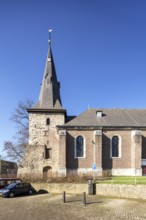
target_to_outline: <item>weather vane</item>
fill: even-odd
[[[49,40],[48,41],[51,46],[51,35],[52,29],[47,30],[49,31]]]

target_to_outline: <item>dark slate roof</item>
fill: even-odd
[[[68,122],[63,126],[66,127],[71,127],[76,126],[74,127],[79,127],[83,126],[83,127],[87,126],[111,127],[146,127],[146,109],[92,109],[90,108],[76,117],[72,120]],[[102,111],[102,117],[97,117],[97,112],[99,112]]]
[[[57,77],[54,62],[52,52],[50,47],[48,52],[45,69],[42,83],[41,87],[40,94],[38,102],[34,107],[33,105],[33,109],[62,109],[62,105],[60,95],[60,84],[57,80]]]

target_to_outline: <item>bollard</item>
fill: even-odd
[[[66,194],[64,190],[63,195],[63,203],[67,202],[66,201]]]
[[[93,195],[93,185],[92,178],[91,178],[89,179],[88,180],[88,193],[89,195]]]
[[[86,203],[86,192],[83,192],[82,199],[82,203],[85,207]]]
[[[96,182],[94,182],[93,185],[93,195],[96,195]]]

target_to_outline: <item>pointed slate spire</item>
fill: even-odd
[[[50,46],[47,57],[45,69],[42,83],[40,93],[38,103],[33,107],[36,109],[62,109],[62,105],[60,95],[60,84],[57,80],[57,77],[54,62],[52,53],[51,46]]]

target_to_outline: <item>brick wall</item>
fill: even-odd
[[[137,175],[140,175],[141,163],[141,158],[146,156],[146,137],[145,139],[146,132],[142,132],[143,137],[142,140],[142,154],[141,151],[141,133],[140,131],[140,136],[135,137],[135,135],[137,131],[125,130],[103,130],[102,137],[102,163],[101,165],[104,170],[108,170],[111,169],[119,171],[119,175],[123,175],[125,172],[125,175],[134,175],[137,171],[133,169],[138,169],[138,171]],[[94,148],[93,141],[95,141],[95,136],[94,131],[88,130],[90,131],[82,130],[71,130],[67,131],[67,140],[66,145],[67,168],[76,170],[79,169],[90,169],[92,165],[94,162]],[[82,135],[85,139],[85,149],[86,147],[85,154],[85,158],[75,158],[74,155],[75,139],[78,135]],[[112,138],[114,135],[118,135],[120,140],[121,140],[121,146],[120,157],[116,158],[112,158],[110,150],[111,146],[111,142]],[[95,156],[96,160],[95,161],[98,169],[99,166],[100,168],[100,163],[98,163],[100,159],[99,156],[99,152],[97,151]],[[97,150],[99,147],[97,143],[97,145]],[[138,139],[138,144],[137,142]]]
[[[121,131],[116,130],[114,131],[103,131],[103,137],[102,154],[102,165],[104,169],[119,168],[130,168],[131,166],[131,131]],[[110,142],[111,140],[114,135],[119,135],[117,136],[121,137],[121,157],[119,158],[111,158],[110,153]]]
[[[76,131],[78,130],[74,130],[72,131],[68,131],[67,134],[67,146],[66,150],[67,164],[67,168],[70,169],[86,168],[90,168],[92,166],[94,158],[93,151],[93,146],[94,148],[92,141],[94,141],[94,131],[86,131],[82,130]],[[82,135],[85,139],[85,158],[75,158],[74,155],[74,141],[75,139],[78,135]]]
[[[115,130],[117,131],[103,131],[102,142],[102,165],[104,169],[119,168],[130,168],[131,166],[131,131],[121,131]],[[95,138],[94,135],[94,131],[85,131],[81,130],[79,131],[68,131],[67,134],[67,168],[71,169],[72,168],[76,169],[79,168],[90,168],[93,163],[94,159],[94,146],[92,142]],[[79,135],[81,135],[86,138],[85,139],[86,154],[85,158],[74,158],[74,142],[75,138]],[[121,158],[110,158],[110,141],[112,137],[112,136],[117,135],[121,137]],[[98,158],[98,154],[97,153],[96,158]]]

